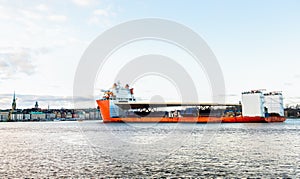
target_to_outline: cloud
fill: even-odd
[[[63,15],[51,15],[47,16],[47,18],[49,21],[60,22],[60,23],[63,22],[67,21],[67,17]]]
[[[72,0],[73,3],[79,6],[91,6],[89,5],[93,4],[94,1],[92,0]]]
[[[29,108],[33,108],[35,104],[36,101],[38,101],[40,107],[44,109],[48,107],[48,104],[52,109],[54,108],[58,109],[63,107],[64,108],[73,108],[74,101],[86,104],[86,103],[90,104],[92,102],[93,106],[84,106],[83,104],[83,108],[89,107],[93,108],[96,107],[96,103],[93,102],[95,101],[93,97],[82,97],[74,98],[71,96],[58,96],[44,95],[42,96],[38,95],[34,95],[18,94],[16,91],[17,104],[17,108],[24,108],[22,109]],[[11,104],[13,96],[13,91],[12,94],[0,94],[1,101],[0,102],[0,109],[7,109],[11,107]]]
[[[21,13],[22,17],[33,20],[42,20],[43,18],[43,17],[40,13],[32,12],[34,11],[25,10],[21,9],[23,10],[20,10],[20,15]]]
[[[15,49],[9,49],[9,51],[3,52],[1,49],[0,58],[0,75],[1,79],[8,79],[14,76],[18,73],[24,73],[28,75],[30,75],[34,73],[35,69],[35,67],[32,61],[32,57],[29,51],[28,51],[24,49],[19,49],[13,50]]]
[[[111,21],[111,17],[117,16],[116,15],[116,13],[112,10],[111,6],[106,7],[108,8],[102,9],[97,9],[93,11],[92,16],[88,19],[87,23],[90,25],[95,25],[110,26],[112,24]]]
[[[89,18],[87,22],[89,25],[95,25],[100,24],[100,19],[98,17],[94,16],[93,16]]]
[[[33,63],[31,62],[30,58],[30,54],[29,54],[26,52],[16,52],[18,53],[4,54],[0,54],[0,58],[1,64],[0,68],[1,72],[0,73],[1,79],[8,79],[14,76],[18,73],[20,72],[30,75],[34,73],[35,67]]]
[[[38,55],[47,53],[50,51],[46,48],[35,49],[23,48],[18,48],[7,47],[3,48],[0,48],[0,82],[2,80],[14,78],[17,74],[22,73],[28,75],[33,75],[36,69],[35,63],[35,59]]]
[[[103,9],[98,9],[94,11],[93,14],[96,15],[104,16],[108,17],[109,16],[109,12],[107,10]]]
[[[54,12],[50,11],[50,9],[47,5],[43,4],[36,5],[38,6],[27,8],[17,8],[9,6],[5,6],[5,7],[0,5],[0,19],[12,21],[20,22],[27,26],[31,26],[35,25],[36,26],[40,26],[40,22],[43,21],[57,22],[59,23],[64,22],[68,19],[67,16],[61,14],[57,14]]]
[[[296,74],[295,76],[294,74],[294,78],[299,79],[300,78],[300,74]]]
[[[290,82],[286,82],[285,81],[284,86],[292,86],[294,84]]]
[[[40,4],[36,6],[35,5],[35,9],[42,12],[48,12],[50,8],[46,5],[44,4]]]
[[[2,19],[7,20],[11,18],[11,14],[9,13],[7,9],[0,5],[0,19]]]

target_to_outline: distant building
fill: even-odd
[[[54,113],[47,112],[46,115],[46,119],[48,119],[52,120],[56,118],[56,114]]]
[[[32,107],[32,111],[34,111],[38,112],[39,110],[39,112],[43,110],[40,108],[39,107],[38,101],[36,101],[34,107],[33,109]]]
[[[59,112],[55,112],[56,116],[56,118],[61,118],[61,113]]]
[[[81,119],[84,120],[90,120],[101,119],[99,109],[94,108],[82,109],[50,109],[49,105],[48,104],[48,109],[43,109],[39,108],[39,106],[38,101],[35,102],[34,107],[26,109],[17,109],[17,104],[16,102],[17,100],[15,92],[14,92],[12,101],[11,105],[11,109],[1,110],[0,111],[0,122],[13,121],[11,122],[18,121],[46,121],[53,120],[57,118],[61,118],[63,120],[69,120],[69,121]]]
[[[100,119],[100,113],[98,109],[78,109],[78,111],[77,109],[73,115],[73,118],[77,118],[81,119],[90,120]]]
[[[8,121],[9,117],[8,119],[10,111],[11,110],[0,110],[0,121]]]
[[[39,107],[37,100],[35,104],[35,109],[38,109]]]
[[[67,119],[72,118],[72,113],[71,112],[67,112],[66,117]]]
[[[24,117],[24,116],[21,110],[18,110],[11,112],[11,120],[14,121],[23,121]]]
[[[29,121],[31,118],[30,114],[24,114],[24,121]]]
[[[31,118],[31,120],[37,120],[46,119],[46,114],[42,112],[30,112]]]
[[[86,115],[85,117],[85,112],[82,110],[78,111],[76,113],[79,119],[85,119]]]

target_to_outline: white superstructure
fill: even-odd
[[[253,91],[247,92],[243,92],[242,95],[242,112],[243,116],[254,117],[265,117],[264,102],[264,96],[261,90],[253,90]]]
[[[126,83],[125,87],[121,86],[120,82],[116,83],[114,83],[113,87],[108,90],[103,90],[104,94],[103,98],[111,100],[115,102],[126,102],[135,101],[135,99],[133,95],[133,88],[129,88],[129,85],[127,84]]]
[[[284,110],[283,101],[283,97],[281,92],[272,92],[264,94],[265,102],[265,107],[267,108],[267,112],[270,114],[271,113],[279,114],[280,116],[284,116]]]
[[[113,87],[108,90],[103,90],[104,94],[103,99],[109,99],[110,101],[110,116],[113,117],[119,117],[123,115],[123,111],[116,105],[115,106],[115,102],[131,102],[135,101],[135,99],[133,93],[133,88],[129,88],[129,86],[127,83],[124,87],[122,86],[121,86],[120,82],[113,84]]]

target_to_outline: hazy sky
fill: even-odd
[[[59,107],[72,107],[73,83],[75,72],[81,56],[90,43],[104,31],[120,23],[135,19],[153,17],[167,19],[180,23],[194,30],[206,41],[216,56],[222,69],[225,82],[228,101],[232,102],[240,100],[240,92],[253,89],[282,90],[285,98],[285,104],[291,104],[300,103],[300,74],[299,70],[300,62],[300,1],[296,0],[251,0],[247,1],[235,0],[216,0],[204,1],[196,0],[192,1],[158,0],[145,1],[139,0],[42,0],[0,0],[0,108],[7,108],[11,106],[12,93],[16,91],[18,108],[33,107],[36,100],[40,102],[40,107],[45,108],[49,105],[53,108]],[[96,88],[109,88],[110,81],[103,82],[100,76],[98,78],[100,86],[96,84]],[[141,83],[152,83],[145,78],[134,86],[136,91],[143,89]],[[123,50],[124,57],[135,51]],[[206,91],[203,95],[203,100],[210,101],[204,96],[210,94]],[[135,44],[136,48],[142,48],[143,44]],[[151,89],[161,91],[160,87]],[[137,92],[137,94],[145,95],[146,93]],[[207,88],[207,84],[204,83],[203,88]]]

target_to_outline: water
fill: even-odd
[[[300,178],[300,120],[288,119],[285,123],[226,124],[104,124],[99,121],[69,122],[52,122],[0,123],[0,177],[10,178],[21,177],[82,177],[173,177],[262,177],[266,178],[275,177],[283,177]]]

